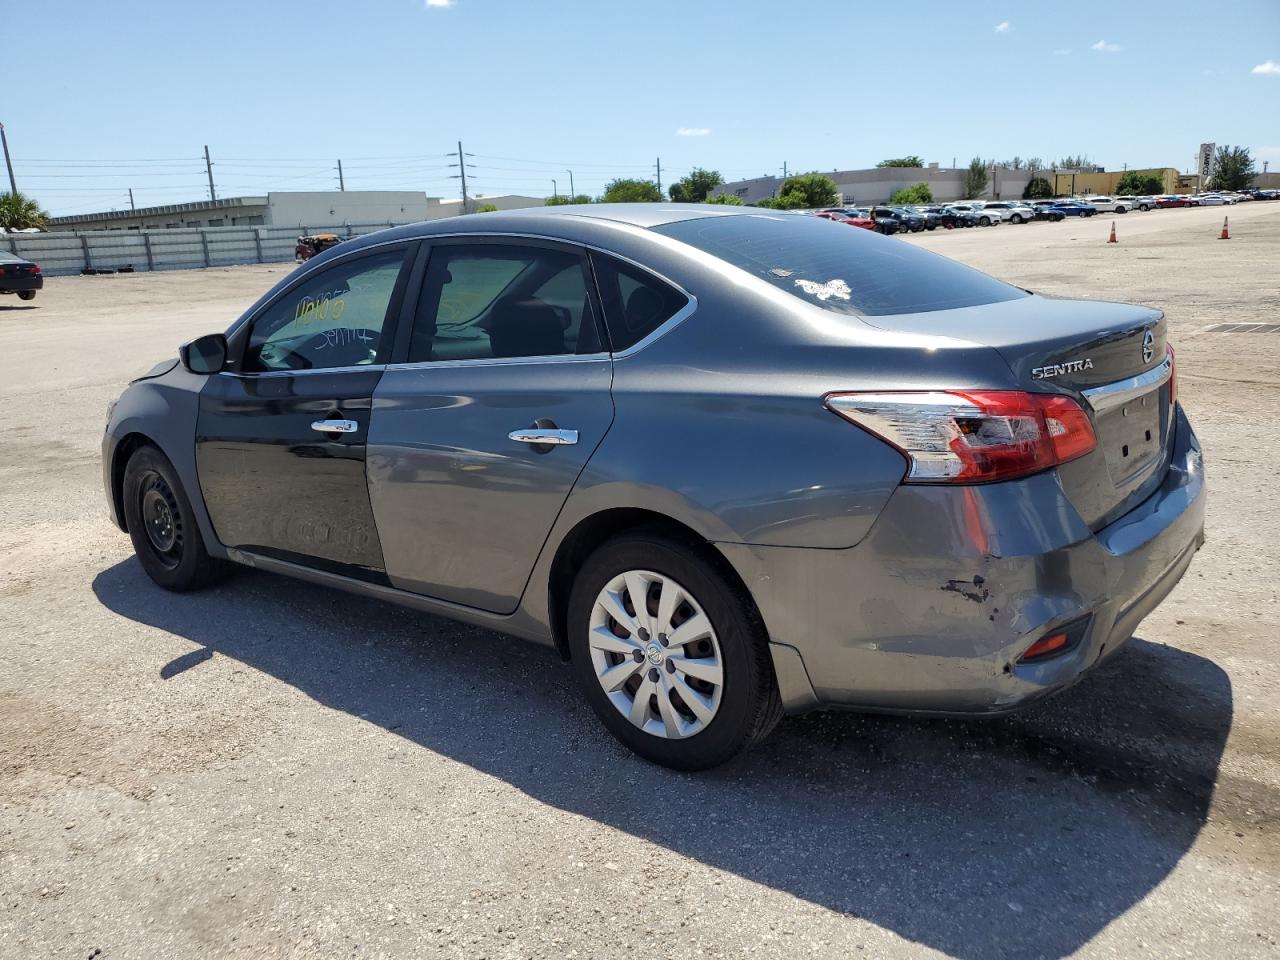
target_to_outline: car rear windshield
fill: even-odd
[[[837,313],[877,316],[935,311],[1007,301],[1027,296],[1026,292],[956,262],[895,239],[820,218],[793,214],[750,214],[675,221],[651,229],[713,255],[809,303]]]

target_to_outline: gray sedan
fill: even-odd
[[[263,569],[477,624],[552,646],[571,664],[602,723],[635,753],[668,766],[695,770],[723,762],[766,735],[783,713],[830,707],[950,715],[996,715],[1061,690],[1117,651],[1184,574],[1203,538],[1204,481],[1199,444],[1175,396],[1174,362],[1161,313],[1139,306],[1042,298],[900,241],[816,218],[702,205],[575,206],[464,217],[393,229],[342,244],[297,268],[227,328],[193,341],[126,389],[110,411],[102,449],[109,509],[155,583],[180,592],[210,583],[237,565]]]

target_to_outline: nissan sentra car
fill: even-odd
[[[153,581],[178,592],[209,584],[238,564],[467,621],[554,647],[571,666],[600,721],[623,743],[648,760],[687,770],[722,763],[766,735],[783,713],[833,707],[932,715],[997,715],[1062,690],[1121,649],[1143,618],[1175,587],[1203,540],[1204,480],[1199,444],[1179,403],[1165,317],[1144,306],[1040,297],[909,244],[822,219],[732,207],[656,204],[570,206],[464,217],[396,228],[346,242],[297,268],[222,332],[199,337],[126,389],[108,413],[102,463],[109,509]]]

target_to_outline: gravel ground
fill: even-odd
[[[0,816],[0,957],[547,957],[932,956],[1273,957],[1280,953],[1280,726],[1275,479],[1280,461],[1280,334],[1208,334],[1213,322],[1277,319],[1280,203],[1232,207],[1232,240],[1217,241],[1223,210],[1209,208],[1117,216],[1120,244],[1104,244],[1111,219],[920,234],[915,241],[1040,292],[1151,303],[1167,311],[1179,358],[1181,394],[1205,448],[1211,487],[1207,544],[1174,595],[1142,625],[1126,652],[1062,697],[1013,719],[963,723],[828,714],[786,719],[766,745],[736,764],[701,776],[675,774],[632,759],[601,731],[553,652],[475,629],[251,571],[201,595],[171,596],[152,586],[104,514],[98,446],[107,400],[184,338],[221,328],[286,270],[282,265],[51,281],[34,303],[0,302]]]

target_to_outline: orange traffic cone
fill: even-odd
[[[1118,243],[1116,232],[1115,222],[1113,221],[1111,226],[1110,235],[1107,243]]]
[[[1224,214],[1224,222],[1219,239],[1225,240],[1230,238],[1228,228],[1228,218]]]

